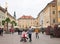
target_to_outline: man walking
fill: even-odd
[[[3,30],[4,29],[0,28],[0,35],[3,36]]]
[[[33,41],[32,40],[32,36],[31,38],[32,34],[32,28],[30,26],[28,32],[29,42]]]

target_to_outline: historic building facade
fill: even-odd
[[[53,0],[52,2],[48,3],[46,7],[38,14],[39,22],[40,22],[40,26],[45,27],[50,26],[48,25],[53,26],[56,24],[60,24],[60,16],[59,18],[60,12],[60,3],[59,5],[60,0]]]
[[[2,21],[6,19],[7,18],[8,18],[12,21],[15,21],[16,23],[16,19],[12,16],[11,15],[7,10],[7,9],[4,8],[0,6],[0,27],[5,28],[3,27],[7,28],[5,23],[4,27],[2,24]],[[11,24],[10,22],[9,25],[9,29],[11,25]]]
[[[54,0],[47,4],[45,8],[38,14],[38,17],[35,19],[33,18],[34,19],[33,21],[34,21],[34,25],[33,26],[43,27],[46,28],[47,26],[54,26],[55,24],[60,24],[60,0]],[[23,25],[22,23],[20,23],[22,21],[22,18],[19,19],[18,22]],[[24,22],[27,22],[26,20],[28,19],[24,19]],[[29,23],[29,26],[32,26],[31,23]],[[23,24],[26,25],[26,23]],[[24,26],[22,26],[23,28]],[[29,19],[28,20],[29,20]],[[31,19],[30,19],[31,20]],[[20,22],[19,21],[20,21]],[[28,21],[29,22],[29,21]],[[31,21],[30,22],[31,22]],[[21,26],[20,27],[21,27]]]
[[[17,18],[17,23],[19,28],[29,28],[29,26],[40,27],[46,27],[50,25],[53,26],[56,24],[59,24],[60,26],[60,0],[54,0],[52,1],[46,5],[46,7],[38,14],[37,18],[33,18],[32,16],[26,16],[24,15],[18,19]],[[9,12],[5,9],[1,7],[0,8],[0,27],[2,24],[2,20],[6,19],[7,17],[11,19],[12,22],[13,20],[16,21],[16,20],[12,15],[11,17],[10,13],[7,13]]]
[[[58,19],[58,23],[60,26],[60,0],[57,0],[57,9]]]
[[[0,26],[2,26],[2,20],[6,19],[5,18],[5,12],[4,7],[3,9],[0,5]]]
[[[33,27],[38,26],[38,24],[37,19],[32,17],[33,16],[26,16],[24,15],[18,19],[18,26],[21,28],[25,28],[23,29],[28,28],[30,27],[28,26],[35,26]]]

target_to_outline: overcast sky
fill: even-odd
[[[16,17],[18,18],[22,16],[23,15],[30,15],[34,17],[35,18],[36,18],[38,14],[48,3],[52,1],[53,0],[0,0],[0,5],[3,7],[5,7],[5,2],[9,3],[8,4],[8,12],[13,16],[15,10],[16,12]]]

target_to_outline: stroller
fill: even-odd
[[[24,42],[22,41],[27,42],[27,38],[28,40],[27,35],[25,32],[24,35],[23,33],[20,41],[20,42]]]

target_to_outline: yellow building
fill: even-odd
[[[47,5],[38,15],[39,20],[41,28],[42,27],[46,27],[52,25],[50,26],[55,26],[53,25],[58,24],[58,19],[57,6],[57,0],[53,0],[53,1],[47,4]]]
[[[30,19],[24,18],[19,18],[18,21],[18,26],[21,28],[23,28],[31,26],[35,26],[47,28],[45,27],[50,26],[54,26],[55,24],[59,24],[60,26],[60,0],[54,0],[52,1],[46,5],[46,7],[39,13],[37,18],[31,18],[33,19],[28,18]],[[31,22],[32,22],[32,23],[31,24]]]
[[[37,26],[38,25],[37,20],[38,19],[31,17],[33,16],[26,16],[24,15],[18,19],[18,26],[21,28],[25,28],[23,29],[28,28],[30,27],[28,26]]]
[[[57,9],[58,19],[58,23],[60,26],[60,0],[57,0]]]

